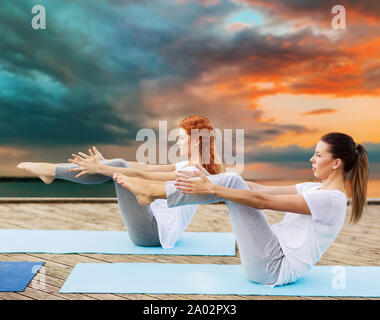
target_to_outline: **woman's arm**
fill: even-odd
[[[154,165],[138,162],[131,161],[127,161],[130,168],[137,169],[150,172],[169,172],[177,170],[175,164],[161,165]]]
[[[80,153],[81,156],[73,154],[74,159],[69,159],[69,161],[78,165],[80,167],[76,168],[70,169],[71,172],[81,172],[76,175],[76,179],[77,178],[84,174],[101,174],[112,177],[115,172],[118,172],[130,177],[136,177],[143,178],[149,180],[162,181],[166,181],[175,180],[175,171],[168,171],[158,172],[143,170],[136,167],[138,166],[126,168],[115,167],[106,165],[100,163],[91,150],[89,150],[90,156],[83,153]]]
[[[106,175],[112,177],[115,172],[118,172],[130,177],[137,177],[149,180],[160,181],[171,181],[175,180],[176,176],[175,171],[169,171],[165,172],[153,171],[142,170],[138,168],[125,168],[115,167],[104,165],[99,163],[95,168],[95,173]]]
[[[249,190],[244,190],[228,188],[214,184],[210,192],[224,199],[232,201],[248,206],[263,210],[264,209],[279,211],[284,211],[302,214],[311,214],[308,206],[302,195],[298,194],[295,195],[291,194],[284,195],[272,194],[268,194],[260,192]]]
[[[200,172],[195,172],[201,179],[180,178],[176,179],[176,183],[177,189],[184,193],[201,194],[214,194],[221,198],[259,209],[266,209],[280,211],[285,211],[302,214],[311,214],[308,206],[302,195],[298,194],[294,195],[279,195],[267,194],[251,190],[243,190],[223,187],[212,183]]]
[[[260,184],[250,181],[246,181],[247,185],[249,186],[250,190],[259,192],[267,194],[278,195],[295,195],[297,194],[297,190],[295,185],[285,186],[268,186]]]
[[[128,161],[128,164],[130,168],[138,169],[146,171],[155,172],[167,172],[174,171],[177,169],[176,168],[175,164],[163,165],[154,165],[138,162],[132,161]],[[106,160],[99,150],[94,146],[93,146],[91,151],[91,148],[88,150],[90,155],[94,156],[97,160]],[[85,154],[86,153],[81,152],[78,152],[79,155],[85,158],[89,157]],[[75,159],[76,154],[72,154],[72,155]]]

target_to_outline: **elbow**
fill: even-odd
[[[259,192],[253,192],[251,191],[254,201],[254,207],[257,209],[261,210],[266,209],[267,203],[266,199],[264,194]]]
[[[261,199],[260,199],[257,204],[257,208],[256,206],[257,209],[262,210],[266,209],[266,207],[265,202]]]
[[[150,175],[149,172],[143,171],[136,171],[136,175],[134,175],[138,178],[140,178],[148,180],[150,179]]]

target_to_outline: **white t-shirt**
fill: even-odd
[[[178,239],[190,223],[198,207],[197,204],[179,206],[172,208],[168,207],[166,199],[157,199],[150,204],[150,207],[157,222],[160,242],[164,249],[173,248]],[[191,166],[187,167],[189,161],[183,161],[176,164],[176,171],[182,169],[180,170],[199,171],[196,167]]]
[[[310,210],[311,215],[299,214],[288,212],[281,222],[273,225],[272,229],[277,236],[285,256],[281,265],[279,277],[273,286],[287,284],[295,281],[314,265],[321,257],[334,240],[340,231],[344,223],[347,205],[347,198],[345,194],[338,190],[320,190],[321,184],[317,183],[308,182],[296,185],[297,193],[303,196]]]

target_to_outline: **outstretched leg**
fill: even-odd
[[[134,194],[115,182],[115,188],[120,210],[129,235],[134,244],[142,246],[160,246],[159,236],[158,232],[157,223],[148,204],[143,206],[139,204]],[[73,168],[78,168],[78,165],[70,163],[51,164],[39,163],[24,163],[23,168],[39,176],[48,177],[54,180],[55,178],[83,184],[100,184],[114,179],[111,177],[100,174],[85,174],[77,178],[75,177],[79,172],[69,172]],[[113,159],[111,160],[101,160],[100,163],[114,167],[129,167],[128,163],[123,159]]]
[[[21,162],[16,166],[20,169],[24,170],[37,176],[41,179],[44,183],[49,184],[53,182],[55,178],[55,171],[57,164],[51,163],[26,162]]]
[[[79,166],[75,164],[69,163],[53,163],[31,162],[22,162],[17,165],[18,168],[26,171],[34,175],[39,177],[44,183],[49,184],[53,182],[56,178],[71,181],[76,183],[89,184],[99,184],[103,183],[112,179],[112,178],[104,175],[98,174],[89,174],[74,178],[79,173],[75,172],[70,172],[70,169],[78,168]],[[102,160],[98,162],[107,165],[113,166],[117,166],[119,161],[124,159],[114,159],[110,160]]]

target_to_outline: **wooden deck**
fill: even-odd
[[[26,300],[87,299],[92,300],[119,299],[163,299],[167,300],[172,299],[206,299],[211,300],[234,299],[300,299],[304,300],[315,299],[343,299],[334,297],[299,297],[265,296],[221,295],[127,294],[60,294],[59,290],[77,262],[145,262],[168,263],[193,263],[240,264],[238,251],[235,257],[189,256],[129,255],[83,254],[0,254],[0,261],[46,261],[42,271],[45,276],[45,286],[31,282],[24,292],[15,293],[11,292],[0,292],[0,300]],[[52,203],[47,202],[37,203],[20,202],[12,203],[0,203],[0,228],[14,229],[107,230],[113,230],[118,231],[125,230],[118,206],[115,202],[109,201],[102,203],[76,202]],[[333,244],[324,255],[317,265],[363,265],[380,266],[380,205],[369,205],[364,216],[358,225],[348,225],[348,215],[343,229]],[[187,231],[212,232],[228,232],[232,231],[227,209],[224,204],[201,205]],[[265,211],[271,224],[282,220],[283,213]],[[343,298],[347,299],[362,299],[360,298]]]

